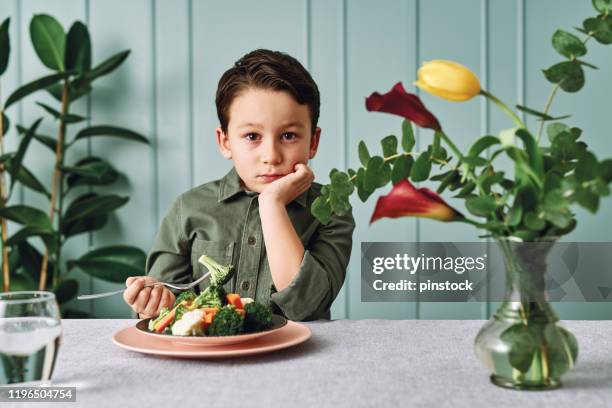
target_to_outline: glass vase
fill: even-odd
[[[475,352],[491,372],[491,381],[498,386],[522,390],[544,390],[558,388],[561,384],[561,376],[575,364],[578,352],[578,348],[575,336],[561,324],[548,300],[546,288],[547,268],[546,258],[557,239],[544,241],[520,243],[499,237],[497,241],[504,260],[506,276],[506,287],[504,299],[492,318],[481,328],[475,340]]]

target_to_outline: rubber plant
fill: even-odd
[[[0,133],[0,212],[2,231],[2,291],[31,289],[54,290],[61,305],[70,300],[78,293],[78,282],[70,273],[77,268],[94,277],[112,282],[123,283],[127,276],[143,274],[146,255],[139,247],[116,245],[93,249],[77,259],[62,260],[62,248],[68,240],[78,235],[99,230],[105,226],[111,214],[129,201],[129,197],[93,192],[95,186],[110,186],[118,180],[120,173],[108,161],[96,156],[83,157],[72,163],[66,163],[66,153],[75,145],[94,137],[112,137],[148,144],[148,140],[137,132],[117,126],[101,124],[91,125],[92,119],[71,112],[71,103],[92,93],[95,81],[112,72],[126,60],[130,51],[122,51],[92,67],[91,39],[86,25],[78,21],[73,24],[67,33],[57,19],[44,13],[32,17],[29,28],[33,48],[43,65],[53,72],[20,86],[0,105],[2,121]],[[44,116],[36,120],[29,126],[15,125],[15,131],[22,136],[16,152],[4,153],[3,139],[10,127],[9,120],[5,112],[25,97],[43,91],[48,92],[59,103],[56,107],[37,101],[42,113],[57,124],[57,134],[53,137],[37,131]],[[32,140],[46,146],[55,157],[53,168],[45,173],[51,175],[50,190],[24,164],[24,159]],[[48,208],[42,209],[26,204],[8,205],[18,183],[48,198]],[[9,26],[10,20],[6,19],[0,27],[0,77],[5,72],[10,56]],[[8,231],[7,219],[22,227],[11,235]],[[83,316],[81,312],[66,310],[64,315]],[[67,203],[69,193],[76,197]],[[4,182],[8,175],[9,183]]]
[[[553,243],[576,228],[576,219],[572,207],[578,205],[593,213],[597,212],[601,198],[609,195],[612,178],[612,158],[600,160],[586,142],[581,129],[566,123],[570,115],[553,116],[550,112],[554,98],[560,92],[575,93],[584,87],[586,70],[597,70],[595,66],[585,60],[589,39],[605,45],[612,43],[612,0],[592,0],[598,15],[585,19],[577,35],[560,29],[552,35],[552,47],[565,59],[543,70],[544,77],[553,86],[542,111],[516,104],[516,109],[534,117],[539,124],[531,131],[515,111],[481,86],[478,77],[466,67],[453,61],[441,60],[426,62],[419,70],[415,86],[446,100],[460,102],[482,95],[506,113],[514,126],[495,135],[485,135],[473,141],[468,149],[462,151],[447,134],[434,114],[427,109],[417,95],[406,92],[400,82],[385,94],[375,92],[366,99],[366,110],[394,114],[403,117],[401,142],[394,134],[381,139],[382,154],[372,155],[363,140],[359,143],[358,152],[361,167],[344,172],[334,168],[330,174],[331,183],[322,187],[322,194],[312,204],[311,213],[323,223],[327,223],[333,213],[341,215],[351,211],[350,197],[355,190],[363,203],[378,189],[392,183],[393,187],[387,195],[378,198],[370,223],[380,219],[413,216],[468,223],[485,232],[485,236],[494,238],[504,253],[507,282],[506,300],[478,335],[475,346],[476,352],[492,371],[491,379],[497,385],[521,389],[545,389],[559,386],[561,375],[575,364],[578,349],[574,336],[560,325],[547,299],[545,287],[546,257]],[[433,131],[431,143],[422,151],[416,153],[412,124]],[[467,215],[453,208],[439,196],[447,190],[455,192],[454,197],[464,199]],[[497,166],[502,157],[514,164],[514,175],[508,175]],[[417,188],[412,183],[429,181],[438,184],[436,193],[426,187]],[[432,170],[438,166],[443,170],[432,175]],[[548,139],[541,138],[545,127]]]

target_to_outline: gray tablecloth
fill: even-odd
[[[64,336],[52,385],[77,386],[77,403],[49,404],[50,406],[127,407],[374,407],[404,406],[448,407],[608,407],[612,406],[612,321],[567,321],[566,325],[577,337],[580,347],[578,363],[564,378],[564,387],[555,391],[535,392],[507,390],[491,385],[487,371],[473,353],[473,339],[484,321],[344,320],[305,323],[312,329],[313,335],[309,341],[292,348],[262,355],[224,360],[185,360],[149,356],[121,349],[112,343],[111,336],[116,331],[134,324],[136,320],[64,320]]]

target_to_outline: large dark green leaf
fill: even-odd
[[[0,208],[0,216],[23,225],[38,227],[44,229],[52,230],[52,223],[47,214],[39,209],[25,205],[14,205],[8,207]]]
[[[119,127],[110,126],[102,125],[85,128],[78,132],[77,136],[75,137],[75,141],[91,137],[106,136],[115,137],[141,142],[149,145],[149,141],[145,137],[138,133],[128,129]]]
[[[10,127],[10,121],[8,117],[2,112],[2,134],[5,135],[6,135]]]
[[[10,43],[9,32],[10,18],[6,18],[0,26],[0,76],[4,73],[8,65],[10,54]]]
[[[82,218],[72,221],[63,224],[62,228],[62,232],[66,238],[74,236],[83,233],[88,232],[92,232],[103,228],[107,224],[109,217],[107,213],[100,215]]]
[[[19,174],[25,154],[31,140],[42,120],[42,117],[33,123],[31,127],[27,130],[22,139],[19,146],[16,154],[11,160],[11,166],[9,172],[11,176],[11,185],[10,190],[12,190],[17,174]]]
[[[79,287],[78,281],[74,279],[64,279],[59,284],[53,291],[57,299],[58,303],[62,304],[67,302],[72,299],[77,295]]]
[[[22,164],[20,167],[19,172],[16,176],[16,180],[32,190],[39,192],[49,197],[50,197],[50,193],[46,189],[44,185],[37,179],[35,175]],[[5,166],[10,174],[12,167],[12,158],[10,158],[5,161]]]
[[[13,246],[15,252],[18,256],[18,266],[23,268],[24,272],[35,282],[39,282],[41,264],[42,262],[42,256],[39,251],[25,240],[21,242],[14,247]],[[48,278],[52,277],[54,264],[49,261],[47,270]]]
[[[76,80],[72,80],[74,81],[70,81],[68,93],[68,98],[70,102],[74,102],[81,97],[90,93],[93,88],[88,84],[83,84],[79,85]],[[47,90],[57,101],[62,102],[63,84],[55,84],[48,87],[47,86]]]
[[[53,231],[46,228],[42,228],[33,226],[26,226],[18,231],[10,237],[7,241],[7,245],[13,245],[18,244],[31,237],[40,237],[44,242],[50,252],[53,252],[57,246],[57,234]]]
[[[77,267],[89,275],[111,282],[124,283],[128,276],[143,275],[145,271],[146,254],[139,248],[127,246],[110,246],[91,251],[77,260],[68,261],[68,268],[71,269]]]
[[[30,34],[33,46],[39,58],[44,65],[53,70],[60,71],[65,71],[65,63],[64,65],[65,56],[66,36],[63,28],[59,22],[51,16],[44,14],[40,14],[33,17],[30,24]]]
[[[586,54],[587,50],[585,45],[579,38],[574,35],[567,32],[559,29],[553,34],[552,43],[553,47],[562,55],[568,58],[580,57]]]
[[[66,211],[63,222],[68,223],[79,219],[107,214],[124,205],[129,201],[129,197],[122,197],[115,195],[106,195],[102,196],[92,193],[87,194],[79,197],[72,202]]]
[[[52,115],[55,119],[59,120],[64,119],[64,122],[68,124],[73,123],[77,123],[85,120],[86,118],[79,115],[68,113],[64,115],[60,112],[46,104],[40,102],[36,102],[36,104],[43,108],[46,112]]]
[[[78,74],[90,70],[91,66],[91,43],[89,33],[87,27],[81,22],[77,20],[71,27],[67,36],[67,42],[65,60],[66,69],[71,70],[75,70]]]
[[[74,166],[64,167],[62,170],[68,174],[67,182],[70,187],[82,185],[106,185],[114,183],[118,179],[119,174],[109,162],[97,157],[87,157],[77,162]]]
[[[91,82],[97,78],[105,75],[111,72],[123,63],[128,56],[131,50],[126,50],[114,55],[98,65],[92,69],[83,73],[83,75],[76,81],[78,82],[87,83]]]
[[[56,144],[57,146],[56,139],[55,139],[49,136],[36,133],[32,137],[49,148],[49,149],[55,153],[56,151]],[[27,129],[21,126],[22,125],[17,125],[17,129],[20,134],[23,134],[27,132]]]
[[[48,87],[53,85],[59,81],[69,76],[71,74],[68,72],[62,72],[43,77],[28,83],[22,86],[13,92],[8,98],[5,103],[5,109],[17,102],[23,98],[39,90],[44,89]]]

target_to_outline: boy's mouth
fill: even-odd
[[[268,174],[263,174],[256,176],[260,179],[266,182],[274,181],[275,180],[279,178],[284,176],[283,174],[273,173],[266,173]]]

